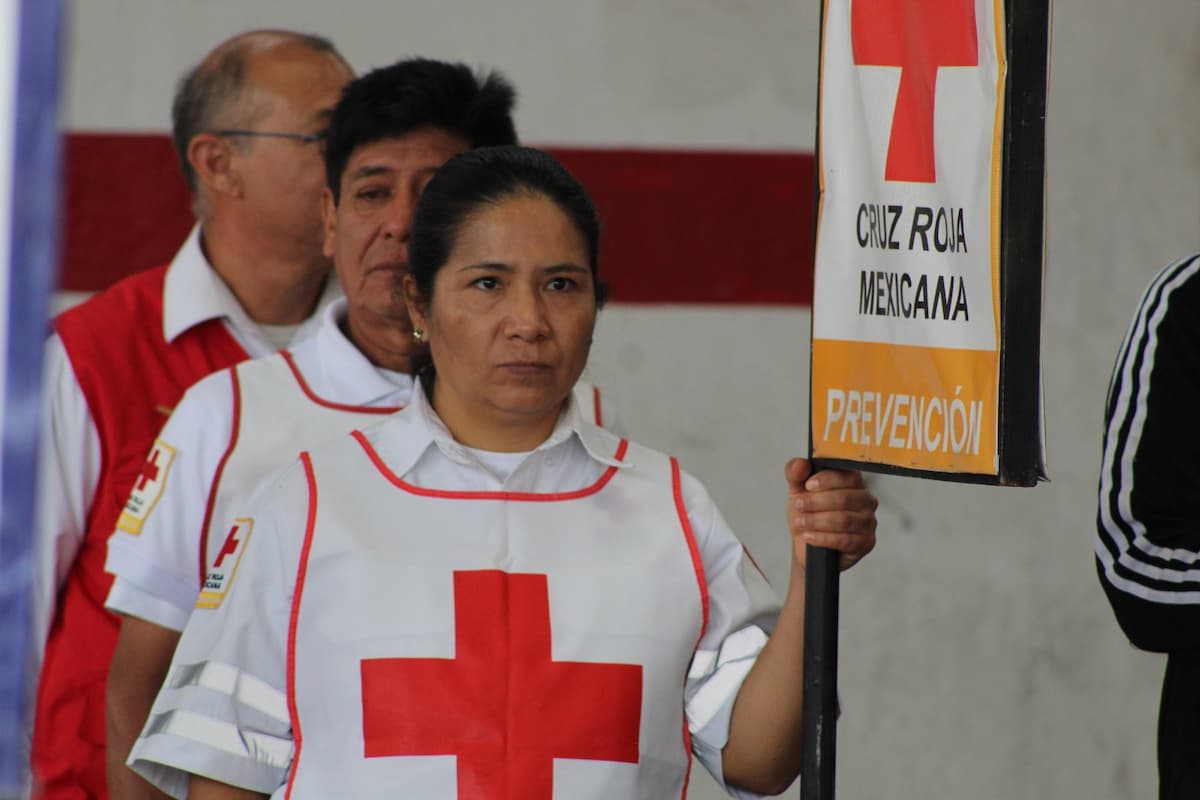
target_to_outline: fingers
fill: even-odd
[[[874,549],[876,538],[873,530],[868,534],[857,534],[809,533],[793,538],[794,559],[803,568],[807,561],[807,546],[821,547],[839,552],[839,570],[845,570],[854,565]]]
[[[796,493],[789,498],[791,509],[796,513],[808,515],[829,513],[842,511],[859,512],[866,512],[873,516],[879,502],[867,488],[859,489],[834,489],[817,492]]]
[[[862,474],[852,470],[823,470],[811,475],[811,463],[802,459],[792,459],[785,469],[789,481],[788,522],[793,536],[796,556],[803,564],[805,546],[810,545],[840,551],[840,567],[846,570],[874,548],[876,541],[876,510],[879,502],[866,487]]]
[[[805,490],[804,483],[812,475],[812,467],[811,463],[808,459],[798,458],[793,458],[786,463],[785,468],[785,475],[791,492],[800,492]]]
[[[875,533],[873,529],[868,532],[856,533],[807,533],[794,539],[797,556],[802,558],[804,549],[809,545],[838,551],[841,555],[840,560],[843,569],[855,563],[872,551],[876,543]]]
[[[806,482],[805,489],[810,492],[825,491],[833,489],[866,489],[866,484],[862,472],[854,470],[826,469],[813,474]]]
[[[791,526],[796,535],[828,533],[864,533],[875,529],[875,512],[870,509],[837,509],[828,511],[804,511],[793,514]]]

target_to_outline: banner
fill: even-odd
[[[0,626],[4,657],[0,661],[0,798],[19,796],[28,777],[28,720],[33,682],[29,654],[30,617],[30,546],[34,523],[36,459],[42,347],[47,331],[46,313],[57,262],[59,184],[57,115],[60,6],[56,0],[22,0],[0,4],[0,400]]]
[[[1043,477],[1039,366],[1042,274],[1044,112],[1049,4],[1006,0],[826,0],[823,6],[818,134],[810,437],[812,457],[872,469],[957,480],[1028,485]]]

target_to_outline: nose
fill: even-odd
[[[403,244],[407,244],[411,234],[412,220],[417,198],[417,193],[409,191],[397,191],[389,201],[384,211],[385,217],[383,224],[383,232],[386,237],[393,239]]]
[[[507,332],[509,337],[529,342],[534,342],[547,338],[550,332],[543,295],[535,288],[522,284],[518,284],[508,293],[509,307]]]

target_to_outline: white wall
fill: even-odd
[[[1200,230],[1200,109],[1195,96],[1200,7],[1194,0],[1057,0],[1048,127],[1049,212],[1045,377],[1051,483],[1032,490],[995,489],[886,478],[872,480],[883,503],[879,550],[843,580],[839,796],[845,798],[1122,798],[1154,795],[1154,726],[1162,658],[1131,651],[1111,618],[1092,568],[1091,537],[1103,396],[1115,351],[1141,289],[1162,263],[1197,247]],[[419,53],[502,67],[521,89],[519,123],[525,140],[540,143],[812,150],[818,6],[816,0],[515,0],[511,2],[266,0],[79,0],[73,12],[66,121],[75,129],[164,130],[174,79],[216,41],[246,27],[283,26],[330,34],[358,68],[382,65],[404,54]],[[778,584],[785,580],[787,544],[781,504],[783,460],[806,449],[808,312],[796,309],[615,306],[605,312],[593,357],[592,376],[618,399],[626,425],[644,440],[678,454],[704,481]],[[716,796],[702,783],[693,797]]]

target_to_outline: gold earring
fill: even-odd
[[[413,330],[412,335],[413,338],[416,343],[424,343],[424,331],[418,328]]]

